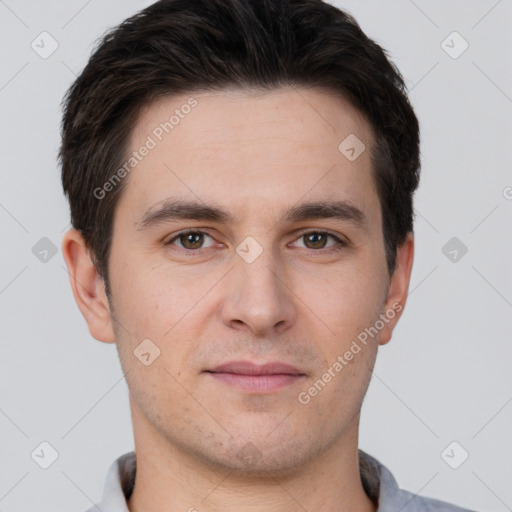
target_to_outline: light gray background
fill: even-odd
[[[403,488],[479,510],[512,511],[512,387],[511,358],[512,306],[511,245],[512,187],[511,156],[512,76],[510,71],[512,0],[482,0],[464,1],[336,1],[354,15],[368,35],[385,47],[404,75],[422,128],[422,179],[416,198],[416,254],[408,303],[390,344],[381,348],[362,414],[360,447],[377,457],[391,470]],[[69,221],[68,207],[61,190],[56,155],[59,143],[60,102],[68,86],[85,64],[96,38],[150,1],[54,1],[0,0],[0,51],[1,161],[0,212],[1,234],[0,299],[2,356],[0,362],[0,511],[81,511],[100,499],[106,472],[115,458],[133,448],[127,389],[114,346],[100,343],[91,337],[73,298],[60,248],[61,239]],[[60,455],[54,464],[44,471],[30,456],[43,440],[49,442]],[[49,58],[43,60],[30,46],[42,31],[48,31],[60,46]],[[458,469],[450,468],[440,454],[454,440],[470,454]],[[455,60],[440,45],[455,30],[470,44],[467,50]],[[58,247],[58,253],[44,264],[32,253],[32,246],[46,236]],[[443,246],[454,236],[467,246],[468,252],[455,264],[442,253]],[[462,40],[447,39],[453,53],[461,49]]]

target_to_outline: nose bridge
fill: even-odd
[[[265,248],[260,244],[261,248],[255,247],[254,242],[244,242],[244,245],[241,244],[237,249],[237,253],[240,261],[236,263],[242,278],[241,282],[249,284],[253,287],[261,288],[261,292],[271,293],[272,296],[279,294],[279,289],[283,286],[284,272],[281,262],[281,257],[276,250],[268,244]],[[246,251],[244,255],[243,251]]]
[[[232,325],[242,323],[252,330],[265,332],[271,329],[288,325],[293,321],[295,310],[292,297],[286,284],[286,278],[281,256],[270,244],[252,237],[247,237],[237,246],[233,270],[229,273],[230,285],[224,300],[223,309],[224,321]]]

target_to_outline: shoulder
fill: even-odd
[[[404,505],[402,512],[477,512],[473,510],[460,507],[451,503],[436,499],[422,496],[412,493],[412,492],[400,489],[400,497]]]
[[[127,505],[127,500],[131,494],[135,478],[136,466],[136,456],[134,451],[124,454],[114,461],[108,470],[103,489],[103,494],[100,502],[87,509],[85,512],[129,512]]]
[[[396,480],[390,470],[374,457],[359,449],[359,459],[361,478],[365,491],[374,503],[378,503],[378,512],[476,512],[473,510],[467,509],[444,501],[419,495],[400,488]]]

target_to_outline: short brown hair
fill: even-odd
[[[364,34],[355,20],[349,14],[320,0],[160,0],[128,19],[104,35],[83,71],[69,89],[65,98],[60,153],[63,189],[70,202],[72,226],[82,233],[94,263],[109,291],[108,262],[112,238],[114,210],[125,185],[125,179],[102,199],[96,197],[93,191],[108,181],[126,158],[128,141],[142,107],[161,96],[204,90],[220,90],[227,87],[249,87],[270,90],[283,86],[321,87],[346,98],[370,122],[375,138],[372,153],[373,175],[381,205],[386,258],[389,276],[394,272],[397,248],[405,241],[408,232],[413,232],[413,195],[418,185],[420,166],[418,121],[407,97],[404,81],[395,65],[389,61],[385,50]]]

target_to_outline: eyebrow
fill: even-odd
[[[164,223],[171,220],[191,220],[216,222],[228,224],[234,222],[234,215],[229,211],[214,205],[208,205],[204,203],[186,200],[168,198],[159,203],[158,208],[151,207],[136,224],[137,231],[142,231]],[[292,222],[326,218],[333,218],[347,222],[362,230],[369,231],[369,220],[362,210],[349,201],[345,200],[337,201],[319,201],[300,204],[292,207],[282,215],[281,220]]]

